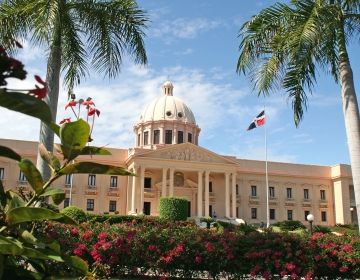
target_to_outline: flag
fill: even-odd
[[[261,126],[265,124],[265,111],[263,110],[253,121],[249,126],[247,130],[250,130],[255,128],[259,126]]]

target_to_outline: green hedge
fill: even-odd
[[[293,231],[299,229],[303,229],[307,228],[299,221],[293,220],[283,220],[285,221],[278,222],[272,225],[280,227],[281,230],[284,231]]]
[[[61,210],[61,214],[62,213],[68,216],[74,220],[79,223],[85,222],[87,219],[86,213],[81,209],[75,206],[70,206]]]
[[[182,220],[186,220],[188,215],[188,200],[184,198],[176,197],[162,197],[160,200],[159,213],[160,218],[170,220],[176,220],[180,221]]]

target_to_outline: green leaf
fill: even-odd
[[[90,132],[90,128],[88,123],[81,119],[77,120],[78,121],[63,124],[60,128],[60,138],[62,145],[62,151],[66,159],[70,160],[74,159],[78,155],[79,155],[81,151],[86,145],[88,141]]]
[[[23,249],[23,248],[20,242],[12,240],[4,236],[0,235],[0,254],[11,255],[19,255],[22,253]]]
[[[0,88],[0,106],[4,107],[11,110],[18,112],[37,118],[46,123],[52,123],[52,117],[51,112],[48,106],[45,102],[34,97],[29,95],[18,92],[8,92]]]
[[[11,190],[8,190],[6,193],[8,209],[6,210],[10,211],[10,210],[15,208],[24,206],[25,204],[24,200],[16,193]]]
[[[44,161],[48,162],[47,163],[53,171],[56,171],[60,169],[61,165],[59,159],[52,153],[46,150],[45,146],[41,143],[40,143],[39,147],[39,151],[40,155]]]
[[[88,272],[88,265],[84,260],[77,256],[70,256],[68,257],[64,257],[65,262],[69,265],[76,269],[77,269],[83,273],[83,274],[87,274]]]
[[[2,279],[4,271],[4,265],[5,267],[4,263],[4,259],[5,259],[4,255],[0,254],[0,279]]]
[[[61,248],[60,244],[56,241],[54,241],[48,244],[46,244],[46,246],[55,252],[59,254],[61,253]]]
[[[43,179],[39,171],[34,164],[30,160],[26,159],[22,159],[19,163],[20,170],[23,172],[27,179],[27,180],[36,193],[38,194],[42,192],[44,183],[43,184]]]
[[[12,209],[6,214],[6,219],[9,224],[16,224],[20,223],[36,221],[53,220],[59,220],[61,219],[72,223],[75,224],[75,222],[70,219],[67,219],[68,217],[60,213],[55,212],[51,210],[43,208],[31,207],[20,207]]]
[[[2,157],[6,157],[17,161],[21,161],[21,156],[11,149],[7,147],[3,146],[0,146],[0,156]]]
[[[82,149],[79,155],[111,155],[111,153],[107,150],[103,148],[91,146],[86,146],[86,147]]]
[[[53,201],[56,205],[58,205],[62,202],[63,202],[66,196],[65,192],[62,189],[48,188],[44,193],[40,195],[44,197],[51,196]]]
[[[52,122],[47,124],[50,129],[58,136],[60,137],[60,126],[55,123]]]
[[[58,262],[63,262],[63,259],[59,255],[54,252],[50,251],[52,250],[41,249],[37,249],[26,247],[24,247],[24,249],[21,255],[29,258],[33,258],[47,260],[54,260]]]
[[[121,167],[114,166],[110,165],[105,165],[97,163],[91,162],[76,162],[78,163],[70,164],[68,165],[59,171],[59,174],[85,174],[89,173],[96,174],[107,174],[111,175],[130,176],[134,175],[134,174]]]
[[[20,230],[20,235],[21,237],[26,243],[35,245],[36,243],[37,245],[38,241],[37,239],[33,234],[26,230],[22,230],[21,232]]]

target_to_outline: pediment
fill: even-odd
[[[164,148],[139,155],[138,156],[140,157],[164,159],[181,161],[202,162],[209,163],[232,164],[236,164],[236,162],[230,160],[210,151],[195,145],[188,143],[184,143]]]

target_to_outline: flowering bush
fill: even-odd
[[[74,254],[85,260],[91,268],[96,270],[98,277],[121,277],[125,275],[139,277],[150,274],[161,277],[181,277],[185,278],[206,277],[226,277],[233,279],[256,277],[267,279],[286,276],[290,279],[311,279],[315,277],[342,278],[354,279],[360,277],[360,237],[338,237],[331,234],[324,234],[316,233],[311,237],[292,234],[266,232],[268,233],[251,232],[244,234],[240,227],[229,228],[219,232],[214,228],[210,230],[199,228],[193,222],[182,222],[166,221],[156,218],[145,218],[139,219],[128,216],[128,221],[122,216],[123,221],[117,224],[101,223],[84,223],[79,226],[62,225],[50,222],[46,225],[43,235],[50,240],[54,237],[55,232],[57,240],[62,240],[62,250],[67,254]]]

